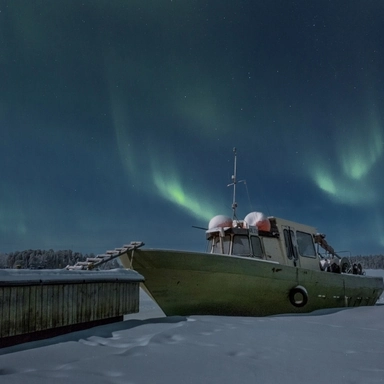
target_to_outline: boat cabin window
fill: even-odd
[[[235,235],[233,239],[233,248],[232,253],[233,255],[244,256],[251,256],[251,254],[249,240],[248,236],[244,235]]]
[[[297,238],[297,242],[300,255],[308,257],[312,257],[314,258],[316,257],[316,253],[313,241],[313,239],[312,234],[299,231],[297,231],[296,234]]]
[[[260,238],[257,236],[251,236],[251,243],[253,254],[254,257],[263,258],[263,252]]]
[[[208,247],[209,252],[214,253],[225,254],[229,254],[230,246],[230,240],[231,240],[229,235],[227,235],[223,238],[217,235],[218,236],[214,236],[209,240]]]
[[[287,257],[290,259],[294,259],[294,260],[298,259],[298,258],[295,235],[293,230],[291,229],[284,229],[283,234],[284,232],[284,237]]]

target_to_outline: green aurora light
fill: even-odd
[[[153,181],[161,196],[182,208],[194,217],[208,221],[220,211],[213,210],[213,205],[205,203],[203,205],[199,199],[186,193],[177,177],[165,177],[162,173],[155,171],[153,174]]]
[[[356,127],[351,127],[347,130],[348,136],[339,136],[336,141],[337,150],[336,155],[339,160],[339,165],[335,162],[327,166],[319,160],[315,162],[316,166],[312,169],[311,174],[317,186],[328,194],[333,199],[339,202],[352,205],[361,203],[368,204],[373,203],[377,198],[370,176],[371,170],[379,161],[382,156],[384,148],[384,141],[380,123],[378,119],[374,119],[371,123],[370,127],[363,130]]]
[[[384,141],[380,126],[377,121],[372,124],[370,128],[362,130],[355,127],[346,142],[340,144],[340,158],[344,175],[349,178],[358,181],[365,177],[380,158],[383,152],[384,146]]]

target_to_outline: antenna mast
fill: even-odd
[[[234,155],[234,172],[232,176],[232,183],[228,184],[228,186],[232,186],[233,184],[233,200],[232,205],[233,215],[233,219],[237,219],[236,214],[237,203],[236,202],[236,191],[237,177],[236,172],[237,174],[237,154],[235,146],[233,149]]]

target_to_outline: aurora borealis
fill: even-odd
[[[205,234],[191,226],[206,227],[211,217],[217,214],[231,215],[232,191],[228,186],[233,170],[233,146],[238,150],[238,179],[247,181],[237,187],[238,218],[254,210],[316,226],[336,250],[348,250],[355,254],[384,253],[384,116],[384,7],[381,1],[255,1],[107,0],[83,1],[65,0],[30,2],[20,0],[0,1],[0,150],[2,182],[0,188],[0,253],[28,249],[71,249],[75,251],[100,253],[132,241],[144,241],[148,246],[205,250]]]

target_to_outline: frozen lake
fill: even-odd
[[[73,383],[78,382],[83,384],[114,383],[132,384],[137,383],[284,383],[384,383],[384,301],[382,296],[376,306],[334,310],[324,310],[305,315],[283,315],[267,317],[223,317],[211,316],[165,317],[159,308],[142,291],[140,313],[125,317],[125,321],[37,342],[29,343],[0,350],[0,383],[5,384],[11,383],[46,384]],[[368,271],[368,274],[384,276],[384,271]]]

